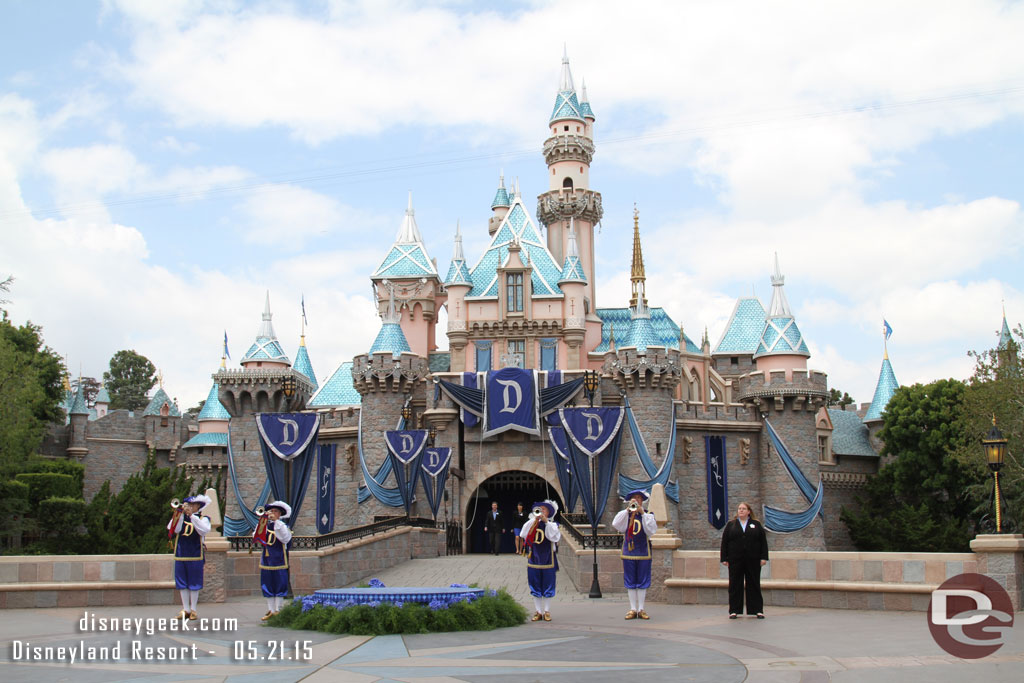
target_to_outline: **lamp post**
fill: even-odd
[[[411,405],[411,397],[407,399],[402,408],[401,413],[403,420],[403,429],[408,429],[413,415],[413,411]],[[411,487],[409,487],[409,473],[408,466],[404,461],[402,465],[405,476],[406,495],[411,497]],[[406,507],[407,513],[407,520],[411,522],[411,499]]]
[[[589,598],[602,598],[602,593],[599,583],[598,572],[597,547],[597,525],[599,521],[596,517],[597,493],[597,473],[598,465],[597,460],[599,456],[591,458],[593,502],[595,509],[595,517],[592,527],[593,565],[593,574],[592,583],[589,594]],[[599,386],[600,379],[598,373],[592,370],[586,370],[584,377],[584,388],[590,407],[593,407],[594,395]]]
[[[994,482],[994,498],[996,521],[996,533],[1002,533],[1001,526],[1001,506],[999,480],[999,471],[1002,467],[1007,445],[1007,440],[996,426],[996,419],[993,415],[991,428],[986,438],[982,439],[982,443],[985,450],[989,468],[993,472]]]

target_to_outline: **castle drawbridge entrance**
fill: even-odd
[[[469,495],[465,518],[467,525],[468,552],[481,553],[490,551],[489,539],[484,531],[487,513],[491,510],[491,502],[496,502],[505,519],[505,532],[502,536],[500,552],[511,553],[515,551],[512,519],[519,501],[523,504],[525,513],[529,514],[532,503],[549,498],[557,502],[561,510],[563,504],[558,491],[538,475],[526,471],[513,470],[499,473],[487,479]]]

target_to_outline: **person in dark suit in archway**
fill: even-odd
[[[498,555],[500,551],[501,536],[505,531],[505,525],[503,515],[499,509],[497,502],[492,502],[490,511],[486,513],[484,531],[488,534],[491,549],[494,555]]]
[[[743,610],[745,597],[748,616],[756,614],[758,619],[764,619],[763,598],[760,588],[760,570],[769,560],[766,534],[762,524],[753,518],[749,504],[742,501],[737,507],[737,517],[728,522],[723,532],[720,555],[720,561],[729,569],[729,619],[736,619]]]

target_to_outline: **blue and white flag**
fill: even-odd
[[[558,413],[566,434],[576,448],[591,458],[604,451],[617,435],[622,424],[626,409],[619,407],[597,407],[595,408],[560,408]]]
[[[886,340],[891,337],[892,333],[892,329],[888,322],[883,318],[883,330],[884,336]]]
[[[415,484],[419,476],[419,462],[428,438],[428,430],[397,430],[384,432],[389,455],[392,460],[394,473],[406,512],[410,514],[411,506]]]
[[[273,454],[285,461],[292,460],[302,454],[317,435],[319,423],[319,415],[314,413],[263,413],[257,415],[257,424],[260,435],[263,441]]]
[[[230,360],[230,355],[228,349],[228,336],[225,329],[224,334],[224,345],[223,352],[226,358]]]
[[[707,513],[709,523],[717,529],[722,529],[727,522],[729,513],[728,500],[727,468],[725,452],[725,439],[720,436],[705,436],[706,453]]]
[[[318,454],[316,474],[317,488],[317,529],[319,534],[326,534],[332,532],[334,527],[335,491],[336,444],[320,444],[318,450]]]
[[[505,368],[501,370],[488,372],[484,390],[484,417],[483,434],[484,438],[510,430],[539,435],[540,411],[540,403],[535,371],[516,368]]]
[[[434,519],[436,519],[444,491],[451,459],[451,448],[426,448],[421,458],[421,479]]]

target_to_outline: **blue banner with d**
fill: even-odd
[[[517,368],[506,368],[501,370],[489,372],[486,379],[484,392],[484,413],[483,438],[510,430],[539,435],[539,424],[540,404],[534,371]]]
[[[262,454],[271,488],[273,499],[288,502],[292,508],[291,522],[293,526],[298,523],[304,497],[315,461],[314,452],[316,448],[319,423],[319,415],[306,413],[264,413],[256,416]]]
[[[393,470],[407,515],[410,514],[414,488],[418,477],[419,461],[427,441],[428,435],[428,430],[395,430],[385,432],[385,436],[389,455],[393,465]]]
[[[421,458],[420,478],[435,521],[442,499],[451,459],[451,448],[426,448]]]

